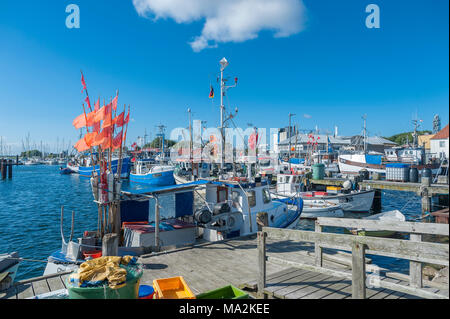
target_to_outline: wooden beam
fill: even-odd
[[[366,299],[366,280],[365,257],[365,245],[355,241],[352,245],[352,299]]]
[[[316,242],[323,247],[346,250],[350,250],[355,239],[360,243],[366,245],[366,253],[372,254],[407,259],[415,261],[430,263],[449,266],[449,245],[443,244],[424,242],[413,242],[406,240],[349,235],[329,233],[319,233],[308,231],[275,228],[269,227],[264,227],[263,231],[267,233],[270,238],[281,240],[290,240],[302,242]]]
[[[321,267],[322,267],[323,263],[323,253],[322,248],[319,243],[316,242],[314,243],[315,247],[315,262],[316,266]],[[322,227],[318,222],[316,219],[315,226],[315,232],[318,233],[322,233]]]
[[[413,287],[423,288],[422,273],[423,264],[419,262],[411,261],[410,262],[410,285]],[[410,237],[410,241],[415,242],[421,242],[422,240],[422,235],[420,234],[411,234]]]
[[[449,234],[449,229],[448,225],[433,223],[404,222],[392,221],[368,220],[359,219],[340,218],[318,217],[316,222],[322,226],[328,226],[349,228],[379,230],[383,230],[423,234],[441,235],[448,236]]]
[[[258,298],[265,298],[264,290],[266,285],[266,240],[267,234],[264,232],[258,232],[257,235],[258,262],[258,289],[257,294]]]

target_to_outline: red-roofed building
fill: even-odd
[[[449,157],[449,125],[447,124],[442,130],[437,133],[430,139],[430,143],[431,153],[433,157],[440,158],[444,157],[448,159]]]

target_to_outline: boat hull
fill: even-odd
[[[83,167],[83,166],[78,167],[78,170],[74,170],[76,173],[77,171],[80,176],[87,177],[91,177],[94,169],[99,175],[100,171],[99,165],[95,165],[95,169],[91,166],[87,167]],[[131,163],[130,158],[123,158],[122,161],[121,174],[119,175],[123,178],[127,178],[129,176],[129,172],[131,167]],[[117,159],[111,161],[111,167],[114,174],[116,174],[118,170],[118,168],[119,160]],[[73,169],[73,166],[68,166],[68,168]]]
[[[135,183],[139,183],[157,186],[164,186],[175,185],[176,183],[174,176],[174,172],[172,169],[171,171],[143,174],[136,174],[130,173],[130,181]]]
[[[369,190],[367,191],[362,191],[353,193],[345,194],[341,194],[334,196],[327,196],[321,197],[321,199],[331,203],[338,204],[341,206],[343,211],[352,212],[366,212],[370,211],[373,203],[375,192],[374,190]],[[309,199],[304,197],[305,204],[308,203]]]

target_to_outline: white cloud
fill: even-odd
[[[305,21],[305,8],[301,0],[186,0],[132,0],[138,14],[144,17],[151,18],[155,21],[159,19],[172,19],[178,23],[190,23],[196,21],[204,21],[202,33],[196,37],[189,43],[194,51],[198,52],[206,48],[217,47],[218,43],[233,42],[240,42],[257,38],[260,31],[265,30],[270,30],[274,32],[274,37],[287,37],[303,30]]]

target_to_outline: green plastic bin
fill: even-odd
[[[325,165],[321,163],[319,164],[315,164],[312,166],[313,174],[313,180],[320,180],[324,179],[325,173]]]
[[[196,296],[196,299],[249,299],[249,295],[243,291],[231,285],[204,293],[200,294]]]
[[[124,267],[127,269],[127,278],[125,286],[117,289],[111,289],[108,285],[97,287],[75,287],[68,282],[69,276],[66,280],[66,286],[68,290],[69,295],[69,299],[139,299],[139,287],[140,279],[143,273],[142,270],[142,266],[133,266],[132,268],[128,267]]]

